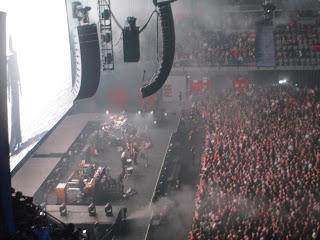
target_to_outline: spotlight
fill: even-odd
[[[287,79],[281,79],[283,80],[279,80],[279,84],[282,85],[287,83]]]
[[[84,15],[83,19],[84,24],[85,23],[89,23],[89,12],[91,9],[92,8],[87,6],[85,7],[84,7],[82,11],[83,11],[83,17]]]
[[[165,112],[164,115],[165,116],[167,117],[168,115],[169,114]]]
[[[109,20],[111,16],[110,10],[109,9],[105,9],[102,13],[102,18],[105,20]]]
[[[90,217],[95,216],[96,216],[96,208],[94,203],[92,203],[88,206],[88,210],[89,216],[92,216]]]
[[[109,203],[106,204],[104,209],[105,209],[106,216],[110,217],[114,215],[113,214],[112,205]]]
[[[141,111],[138,111],[138,114],[141,115]]]
[[[73,18],[79,19],[77,20],[79,21],[83,21],[83,23],[89,23],[89,12],[91,9],[91,7],[87,6],[83,7],[81,3],[82,2],[76,1],[72,3],[72,14]]]
[[[82,230],[82,237],[84,237],[84,239],[90,239],[88,237],[89,235],[88,230],[84,229],[86,230]]]
[[[149,113],[153,115],[154,113],[154,111],[152,111]]]
[[[265,0],[262,5],[262,6],[264,10],[264,14],[266,19],[268,20],[272,20],[273,18],[273,13],[276,9],[276,7],[272,2],[271,0]]]
[[[46,202],[42,202],[39,206],[40,209],[45,212],[46,210]]]
[[[112,53],[107,53],[107,56],[105,58],[105,62],[108,64],[112,64],[113,62],[113,57]]]
[[[82,8],[82,4],[78,1],[76,1],[72,3],[72,14],[73,18],[78,18],[80,17],[79,14],[80,13]]]
[[[66,203],[62,203],[59,208],[60,216],[67,216],[67,208],[65,204]]]
[[[109,111],[107,109],[106,114],[107,115],[109,115]]]
[[[110,42],[112,38],[111,37],[111,33],[107,32],[109,33],[104,34],[102,37],[104,42],[109,43]]]
[[[155,126],[157,123],[156,119],[153,123],[154,123]]]

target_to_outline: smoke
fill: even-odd
[[[278,17],[273,19],[273,25],[276,26],[280,25],[284,25],[288,24],[288,23],[290,20],[290,18],[288,14],[284,13],[283,13]]]
[[[188,215],[193,214],[194,204],[194,191],[191,187],[187,186],[183,186],[181,189],[170,196],[160,198],[157,202],[153,203],[149,206],[147,206],[132,213],[128,215],[127,220],[135,220],[145,218],[149,218],[153,212],[155,214],[162,212],[167,214],[173,211],[176,216],[184,216]]]
[[[315,0],[302,0],[304,1],[298,0],[283,0],[281,3],[283,9],[288,11],[293,10],[294,10],[313,9],[319,7],[319,1]]]
[[[149,218],[150,217],[152,213],[156,213],[159,212],[159,211],[169,207],[169,206],[173,206],[174,202],[168,198],[166,197],[162,197],[164,198],[160,198],[157,202],[151,204],[151,207],[147,206],[142,209],[136,211],[130,214],[127,218],[129,220],[133,220],[145,218]]]

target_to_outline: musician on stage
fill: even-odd
[[[146,149],[146,144],[143,144],[141,148],[140,149],[140,155],[141,159],[145,161],[145,167],[148,167],[149,163],[148,162],[148,157],[146,152],[147,148]]]
[[[121,159],[120,157],[121,161],[122,167],[122,172],[124,175],[125,171],[126,163],[127,160],[126,151],[124,150],[121,155]]]
[[[132,147],[132,158],[135,165],[139,164],[138,163],[137,160],[139,152],[139,149],[136,143],[134,143]]]

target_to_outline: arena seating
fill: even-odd
[[[255,42],[256,36],[254,32],[235,32],[231,33],[204,31],[206,30],[201,30],[197,31],[193,31],[188,33],[185,39],[189,42],[184,45],[177,45],[176,66],[227,66],[232,66],[255,65]],[[194,39],[198,39],[198,41],[194,41]]]
[[[320,29],[319,25],[313,24],[298,24],[293,22],[287,25],[281,25],[277,26],[274,32],[274,37],[276,52],[276,62],[278,66],[312,66],[320,64]]]
[[[257,66],[256,53],[263,49],[256,44],[256,31],[251,31],[239,30],[230,32],[230,33],[205,29],[203,25],[194,24],[197,25],[183,37],[184,41],[180,41],[177,46],[175,66],[180,67],[191,66],[196,67],[200,66],[204,67],[221,66]],[[317,21],[315,24],[305,24],[291,21],[287,24],[275,25],[273,34],[274,40],[275,56],[276,66],[282,67],[289,66],[320,66],[320,26]],[[226,25],[229,19],[226,16]],[[242,17],[239,19],[246,19]]]

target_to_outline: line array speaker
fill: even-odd
[[[101,62],[100,55],[100,51],[98,33],[96,24],[92,24],[88,25],[83,25],[77,27],[79,38],[81,57],[81,66],[82,70],[81,79],[81,84],[79,92],[77,99],[81,99],[91,97],[95,94],[98,88],[100,80],[100,66]]]

